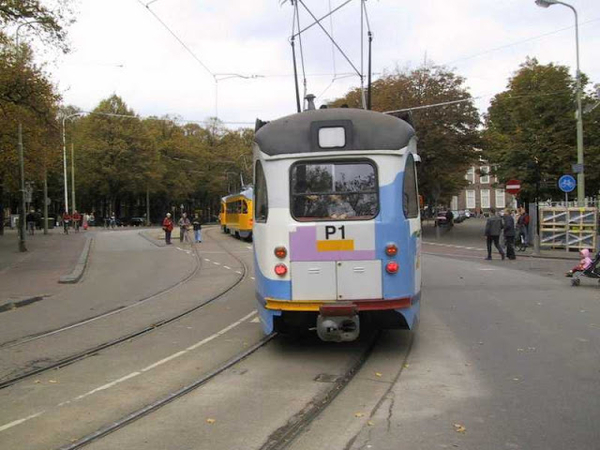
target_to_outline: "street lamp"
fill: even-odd
[[[65,213],[69,214],[68,213],[69,209],[68,196],[68,189],[67,166],[66,139],[65,124],[66,120],[86,113],[82,112],[77,112],[63,117],[62,122],[62,127],[63,149],[63,166],[64,188],[64,199]],[[74,185],[73,188],[74,191]]]
[[[572,10],[575,16],[576,57],[576,71],[577,101],[577,160],[579,168],[577,175],[577,199],[579,206],[584,206],[585,192],[584,162],[583,145],[583,132],[582,93],[581,76],[579,62],[579,45],[578,22],[578,15],[576,9],[571,5],[558,0],[536,0],[536,4],[541,7],[546,8],[555,4],[559,4],[567,7]]]
[[[19,227],[19,252],[26,252],[27,250],[25,243],[25,194],[24,171],[24,161],[22,135],[22,125],[19,119],[18,128],[18,153],[20,172],[21,208],[20,206]],[[33,20],[31,21],[25,22],[17,26],[15,41],[15,49],[17,56],[19,52],[19,32],[21,27],[30,25],[36,23],[42,23],[38,20]]]

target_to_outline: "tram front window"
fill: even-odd
[[[374,218],[378,212],[378,187],[375,167],[371,162],[349,162],[306,163],[296,164],[291,168],[291,209],[293,217],[299,221],[322,220],[365,220]]]

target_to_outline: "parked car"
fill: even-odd
[[[125,223],[130,226],[136,226],[136,227],[140,226],[144,226],[146,223],[146,219],[143,217],[133,217],[128,220]]]

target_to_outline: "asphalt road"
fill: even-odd
[[[478,252],[432,246],[425,249],[421,324],[418,332],[385,331],[365,364],[342,393],[289,445],[294,449],[432,449],[439,448],[494,449],[597,449],[600,436],[598,428],[600,375],[600,288],[590,282],[574,289],[562,275],[571,262],[550,260],[484,261]],[[200,301],[234,282],[246,264],[249,271],[240,285],[227,294],[177,322],[69,366],[19,383],[0,391],[0,449],[57,449],[195,380],[262,338],[254,309],[251,245],[211,231],[200,247],[201,267],[193,279],[165,297],[140,305],[137,313],[114,317],[70,337],[46,342],[39,351],[58,354],[75,341],[114,334],[136,321],[138,325],[191,301]],[[90,445],[90,449],[259,449],[323,395],[365,347],[367,336],[355,343],[326,345],[315,338],[296,340],[279,337],[195,391]],[[181,257],[190,266],[189,255],[180,249],[143,247],[142,258]],[[119,276],[125,280],[133,270],[119,267]],[[16,349],[2,356],[19,359]],[[180,270],[169,272],[175,281]]]

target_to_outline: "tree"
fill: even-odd
[[[419,189],[430,205],[441,201],[447,203],[465,185],[464,174],[473,161],[477,158],[475,149],[480,143],[478,128],[480,123],[478,113],[464,84],[465,80],[445,67],[429,65],[407,71],[398,70],[375,81],[372,86],[372,101],[373,109],[379,111],[389,111],[463,100],[465,101],[430,108],[416,109],[411,113],[418,138],[418,149],[422,162],[419,166]],[[332,102],[331,106],[339,106],[346,104],[351,107],[361,108],[361,93],[359,89],[355,89],[342,98]]]
[[[510,80],[505,91],[495,96],[492,101],[485,120],[485,153],[490,161],[497,165],[497,174],[500,180],[515,178],[522,180],[521,200],[531,201],[537,198],[562,198],[563,194],[557,187],[558,177],[571,172],[571,165],[577,161],[575,108],[576,88],[575,80],[570,76],[568,67],[554,64],[541,65],[536,59],[528,58]],[[590,194],[598,192],[598,152],[600,133],[598,122],[599,115],[596,110],[584,117],[586,177],[586,192]],[[588,95],[583,104],[592,103]],[[584,87],[588,80],[582,76]]]

